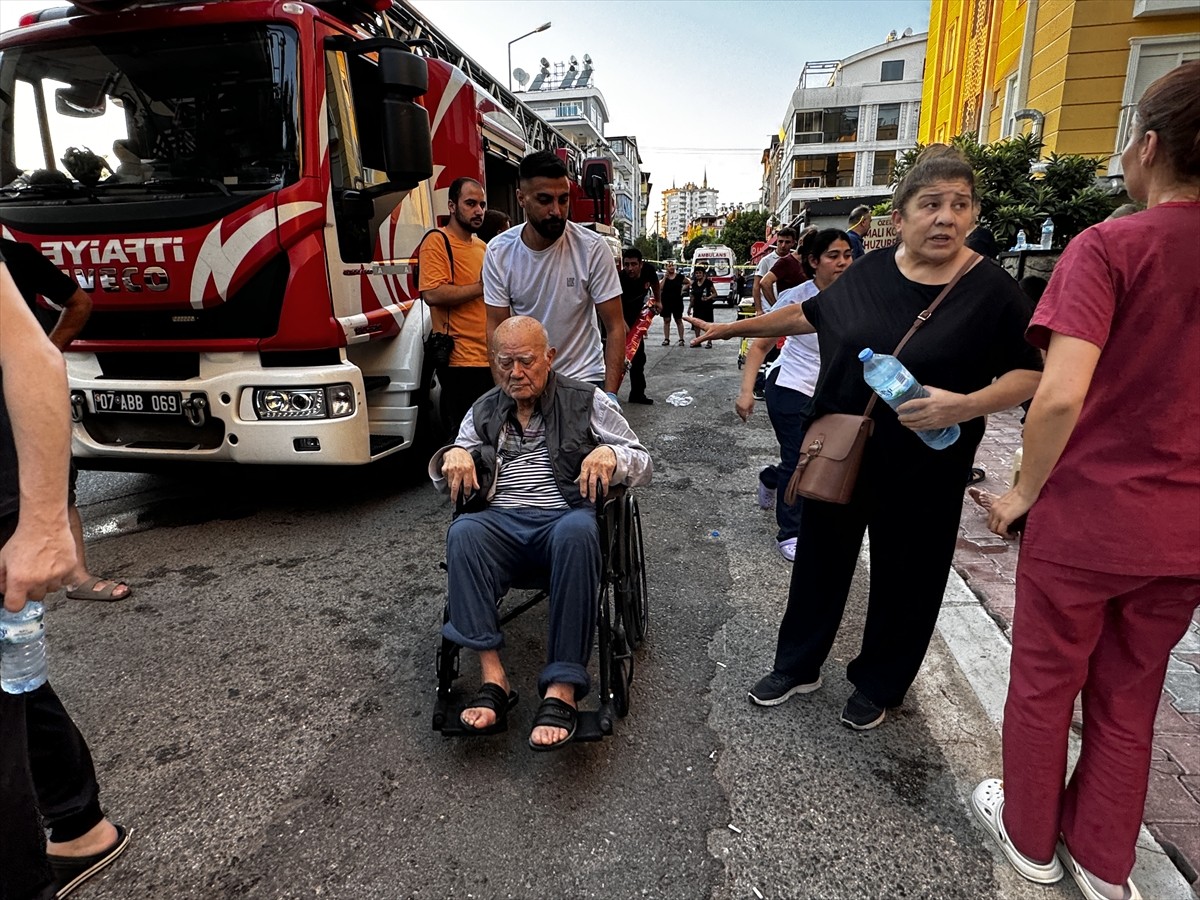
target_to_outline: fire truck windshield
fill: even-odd
[[[299,166],[296,35],[290,28],[261,25],[226,25],[186,29],[91,35],[85,38],[10,47],[0,55],[0,199],[53,197],[58,201],[79,191],[119,199],[272,189],[296,180]]]

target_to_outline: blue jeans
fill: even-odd
[[[801,442],[813,417],[813,401],[811,397],[797,390],[779,386],[776,382],[779,372],[778,367],[769,374],[765,391],[768,414],[780,446],[780,464],[774,467],[776,497],[777,541],[798,537],[801,503],[789,506],[784,499],[786,489],[798,462]],[[760,475],[760,479],[770,488],[772,483]]]
[[[589,508],[557,510],[491,508],[458,516],[447,531],[447,552],[449,621],[443,626],[443,635],[454,643],[475,651],[500,649],[505,643],[499,625],[498,602],[513,585],[541,579],[549,569],[549,606],[546,665],[537,680],[540,695],[554,682],[573,685],[578,699],[590,691],[590,678],[587,669],[596,625],[598,592],[601,573],[601,553],[595,509]]]

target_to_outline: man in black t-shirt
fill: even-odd
[[[655,269],[644,262],[642,253],[635,248],[627,248],[623,251],[620,277],[622,292],[622,310],[627,325],[631,330],[642,314],[647,294],[652,292],[655,307],[660,309],[660,283]],[[630,402],[642,404],[652,404],[653,400],[646,396],[644,369],[646,358],[644,338],[639,344],[630,368]]]
[[[66,475],[69,453],[69,428],[66,380],[62,358],[39,332],[36,322],[25,309],[0,254],[0,414],[0,600],[7,611],[16,612],[61,586],[71,573],[75,554],[67,518]],[[46,899],[90,877],[113,861],[128,846],[128,832],[110,822],[101,810],[93,762],[88,747],[48,682],[22,695],[0,691],[0,813],[4,836],[0,843],[0,866],[4,897]],[[42,816],[51,833],[48,847]]]
[[[81,331],[91,313],[92,301],[73,279],[64,274],[32,245],[0,238],[0,247],[15,285],[50,340],[60,351],[64,350]],[[93,576],[87,569],[81,520],[75,501],[77,471],[72,461],[69,470],[69,512],[71,529],[76,545],[76,566],[68,582],[66,596],[71,599],[114,601],[123,600],[131,594],[130,588],[123,582],[107,580]],[[39,305],[36,299],[40,296],[62,309],[60,313]]]

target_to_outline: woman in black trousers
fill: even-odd
[[[839,628],[864,533],[870,534],[871,583],[861,650],[846,672],[855,689],[841,713],[841,722],[860,731],[882,723],[888,707],[900,706],[917,673],[933,633],[955,546],[963,490],[987,414],[1012,407],[1033,395],[1039,378],[1040,356],[1022,337],[1029,318],[1019,287],[1004,271],[963,245],[979,213],[972,168],[957,151],[936,144],[925,151],[895,189],[893,218],[901,243],[859,258],[838,281],[816,297],[768,315],[707,328],[701,339],[817,333],[822,363],[814,401],[814,417],[830,413],[862,414],[870,396],[857,355],[864,348],[890,354],[916,319],[958,273],[973,265],[899,356],[931,396],[904,404],[901,415],[879,402],[872,413],[875,425],[851,501],[845,506],[805,499],[787,608],[781,624],[773,669],[749,691],[750,701],[768,707],[821,687],[821,671]],[[930,449],[915,432],[943,428],[960,423],[962,436],[946,450]]]

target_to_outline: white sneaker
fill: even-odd
[[[1101,893],[1094,881],[1098,879],[1079,864],[1070,853],[1064,842],[1060,840],[1057,845],[1057,855],[1066,869],[1072,876],[1080,890],[1086,900],[1108,900],[1105,894]],[[1136,886],[1131,879],[1126,879],[1122,900],[1142,900],[1142,896]]]
[[[796,552],[797,538],[789,538],[778,542],[778,549],[782,557],[787,561],[792,562],[795,560]]]
[[[993,778],[982,781],[975,789],[971,798],[971,805],[974,815],[1000,847],[1004,855],[1017,872],[1030,881],[1041,884],[1054,884],[1063,878],[1063,867],[1055,856],[1047,863],[1039,863],[1023,855],[1010,840],[1004,827],[1002,814],[1004,803],[1003,782],[999,779]]]

